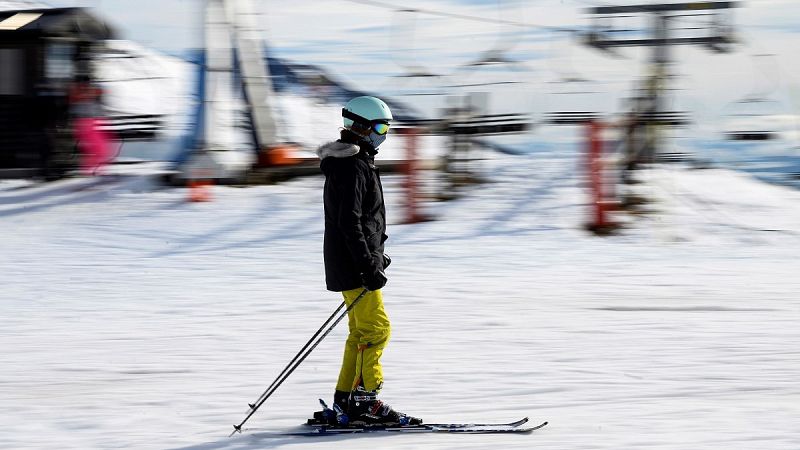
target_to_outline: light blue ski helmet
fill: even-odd
[[[348,102],[342,110],[343,122],[345,128],[354,132],[365,142],[377,149],[386,138],[389,128],[389,121],[393,119],[391,112],[386,103],[376,97],[368,96],[361,96],[353,99]]]
[[[353,125],[355,121],[350,118],[346,117],[346,111],[361,117],[368,122],[381,121],[389,121],[393,119],[390,109],[386,103],[376,97],[368,96],[362,96],[351,99],[342,110],[344,127],[350,129]]]

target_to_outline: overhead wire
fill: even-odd
[[[380,1],[372,0],[344,0],[351,3],[356,3],[386,9],[413,12],[442,17],[472,21],[497,24],[517,27],[557,31],[570,32],[579,30],[575,28],[558,27],[554,26],[525,22],[476,16],[458,13],[454,13],[424,8],[402,7],[392,4]]]

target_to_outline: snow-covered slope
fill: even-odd
[[[384,297],[393,323],[393,337],[385,357],[385,401],[430,421],[508,420],[524,415],[552,422],[547,428],[527,436],[445,436],[415,435],[313,439],[278,437],[271,433],[296,426],[317,407],[316,398],[332,395],[345,328],[337,328],[250,421],[245,436],[225,437],[255,399],[338,304],[339,295],[323,290],[321,177],[247,189],[215,187],[213,203],[187,204],[184,189],[148,189],[142,183],[122,183],[113,188],[91,186],[47,196],[42,187],[0,182],[0,243],[4,256],[0,262],[0,349],[0,448],[20,449],[58,448],[213,449],[315,448],[384,449],[643,449],[800,448],[800,392],[798,249],[800,245],[800,193],[725,171],[686,171],[669,168],[649,173],[645,190],[658,214],[639,218],[622,235],[600,239],[580,230],[586,214],[578,156],[566,145],[561,151],[484,161],[491,183],[471,188],[461,200],[426,206],[438,221],[403,226],[401,179],[389,176],[385,182],[390,220],[388,250],[394,259]]]

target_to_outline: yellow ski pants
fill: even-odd
[[[380,359],[390,336],[390,322],[384,308],[381,290],[367,292],[364,296],[348,314],[349,335],[346,341],[342,365],[337,384],[336,390],[348,392],[353,390],[361,383],[367,391],[378,391],[382,385],[383,375]],[[348,308],[363,290],[363,288],[356,289],[342,292],[345,302]]]

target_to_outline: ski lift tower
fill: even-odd
[[[199,111],[193,142],[184,149],[184,154],[178,158],[178,168],[185,179],[243,179],[247,170],[263,159],[267,165],[285,164],[287,147],[280,142],[271,103],[275,97],[267,63],[260,17],[254,0],[204,0],[201,9],[203,21],[205,54],[198,85]],[[237,118],[239,112],[243,112],[248,121],[251,145],[243,147],[236,133],[238,127]]]
[[[671,47],[678,45],[690,45],[701,46],[717,53],[729,53],[735,41],[730,10],[740,5],[737,1],[710,1],[702,2],[593,7],[586,11],[592,15],[592,24],[585,40],[587,45],[612,54],[615,48],[646,46],[652,48],[649,73],[640,92],[635,98],[626,121],[627,136],[645,136],[640,142],[627,142],[626,150],[627,169],[635,169],[639,162],[651,162],[657,159],[659,128],[665,126],[679,126],[686,122],[683,113],[665,110],[667,83],[670,77],[669,68],[672,63]],[[636,39],[617,38],[613,22],[614,17],[628,17],[635,14],[648,14],[651,20],[649,37]],[[685,29],[674,26],[675,18],[698,16],[709,18],[707,25]]]

